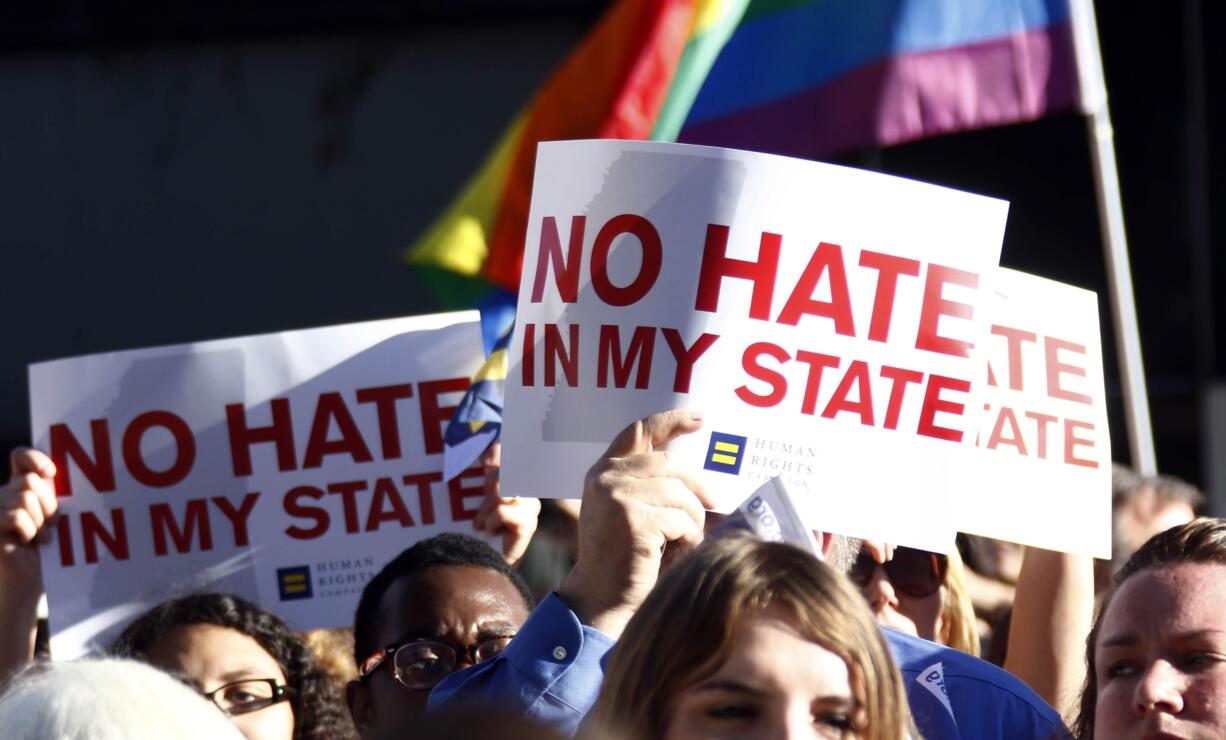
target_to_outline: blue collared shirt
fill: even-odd
[[[604,673],[603,660],[614,644],[613,640],[594,628],[580,624],[576,615],[552,592],[536,608],[504,651],[494,659],[450,675],[434,688],[429,697],[428,708],[432,710],[445,703],[511,707],[522,711],[524,716],[572,735],[599,695]]]

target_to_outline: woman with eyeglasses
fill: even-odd
[[[962,564],[956,553],[949,556],[901,546],[892,548],[892,557],[888,558],[870,543],[863,548],[847,575],[861,591],[879,624],[951,647],[974,656],[980,655],[973,609],[966,586]]]
[[[883,636],[857,594],[840,575],[808,553],[790,545],[735,534],[709,541],[670,568],[634,615],[610,655],[601,693],[583,729],[587,732],[606,732],[633,740],[832,738],[903,740],[912,724],[903,684]]]
[[[304,642],[293,635],[279,618],[236,596],[216,593],[201,593],[162,602],[128,625],[110,649],[113,655],[135,658],[175,675],[213,702],[249,740],[319,740],[352,736],[353,732],[332,683]]]

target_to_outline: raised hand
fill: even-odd
[[[42,593],[42,581],[37,545],[49,537],[58,509],[53,484],[55,466],[45,454],[29,448],[17,448],[10,455],[11,471],[10,481],[0,490],[0,686],[27,665],[33,658],[37,618],[37,605]]]
[[[616,638],[658,579],[666,545],[673,543],[672,549],[692,549],[702,541],[705,510],[711,504],[698,481],[674,465],[666,451],[659,449],[673,438],[701,428],[701,414],[687,411],[667,411],[630,424],[620,433],[586,475],[579,527],[578,560],[558,593],[584,622]]]
[[[482,457],[481,462],[485,471],[485,496],[474,520],[474,529],[495,536],[502,535],[502,552],[508,563],[514,565],[522,558],[536,529],[541,508],[540,499],[524,497],[501,497],[500,492],[500,443],[494,442]]]

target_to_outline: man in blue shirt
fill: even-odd
[[[580,526],[578,562],[560,589],[540,603],[504,652],[492,661],[449,676],[430,694],[430,708],[452,703],[513,705],[530,718],[573,733],[598,696],[603,678],[603,660],[629,619],[650,590],[667,559],[701,542],[705,510],[710,504],[697,480],[673,466],[660,447],[676,436],[699,429],[702,416],[691,412],[675,411],[654,415],[623,430],[586,477]],[[1063,738],[1068,734],[1058,714],[1017,678],[991,664],[928,641],[885,628],[885,634],[907,687],[909,702],[918,729],[929,740],[941,738]],[[831,554],[840,544],[839,537],[823,537],[823,554]]]
[[[346,699],[354,723],[362,737],[380,737],[424,711],[429,690],[451,671],[488,660],[506,647],[529,614],[533,602],[525,583],[489,545],[475,538],[451,532],[424,540],[403,551],[366,584],[355,615],[354,652],[360,678],[346,686]]]

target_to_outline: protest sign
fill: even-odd
[[[992,324],[986,350],[989,377],[981,399],[984,405],[975,447],[963,449],[950,479],[954,517],[958,530],[1050,549],[1100,557],[1111,557],[1111,453],[1104,386],[1097,296],[1093,292],[1001,267],[996,274],[988,314]]]
[[[635,419],[672,407],[703,410],[704,430],[675,440],[669,449],[678,465],[696,472],[726,512],[765,480],[782,475],[809,517],[825,530],[944,551],[952,542],[946,483],[949,454],[973,434],[983,362],[973,351],[988,331],[980,307],[999,256],[1008,203],[899,178],[796,159],[705,147],[607,140],[545,143],[539,147],[506,396],[502,486],[511,494],[579,497],[584,473],[620,429]]]
[[[30,366],[33,441],[58,465],[55,488],[63,515],[40,554],[49,601],[53,653],[57,659],[75,657],[109,641],[133,617],[164,598],[199,589],[235,593],[283,616],[294,630],[350,625],[362,586],[392,557],[413,542],[444,531],[469,531],[483,492],[483,472],[476,468],[446,484],[442,478],[443,428],[484,355],[475,312],[406,318],[72,358]]]

